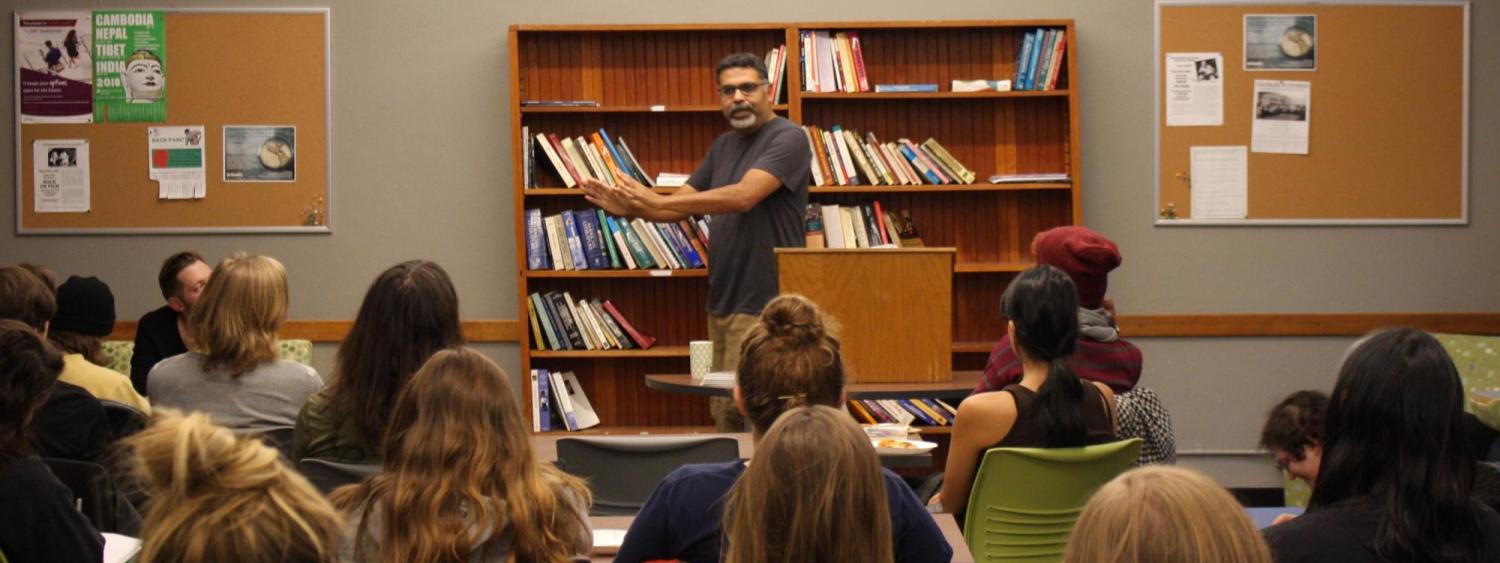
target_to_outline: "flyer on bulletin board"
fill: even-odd
[[[98,122],[164,122],[166,118],[167,88],[166,79],[165,11],[95,11],[93,15],[94,59],[94,119]]]
[[[93,60],[88,47],[91,40],[90,12],[18,12],[15,17],[15,49],[21,123],[90,123],[93,119]]]
[[[150,158],[148,176],[159,183],[158,199],[203,199],[206,195],[206,184],[204,142],[204,126],[194,126],[174,126],[154,127],[148,128],[148,150]]]
[[[38,139],[33,142],[34,210],[38,213],[88,212],[91,208],[89,152],[88,141],[81,139]]]

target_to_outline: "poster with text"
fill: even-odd
[[[93,119],[93,59],[88,47],[92,40],[89,12],[17,12],[15,16],[15,49],[21,123],[90,123]]]
[[[1244,70],[1316,70],[1316,15],[1293,15],[1289,14],[1261,15],[1244,15],[1243,37],[1245,58]]]
[[[88,212],[91,207],[89,155],[88,141],[80,139],[37,139],[33,144],[34,211],[39,213]]]
[[[204,125],[191,126],[168,126],[148,128],[149,178],[158,182],[158,199],[201,199],[206,197],[205,144]]]
[[[94,118],[100,122],[165,122],[167,101],[166,74],[165,16],[163,11],[97,11],[93,13],[94,49]]]
[[[224,182],[288,182],[295,181],[296,130],[294,126],[224,126]]]

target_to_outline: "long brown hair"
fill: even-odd
[[[1067,547],[1064,563],[1192,563],[1210,561],[1246,563],[1270,563],[1272,559],[1266,543],[1239,503],[1222,487],[1205,475],[1189,469],[1165,466],[1148,466],[1126,472],[1100,488],[1085,506]]]
[[[223,367],[236,376],[277,358],[276,347],[277,333],[286,319],[288,307],[288,282],[286,269],[275,258],[237,253],[223,261],[215,268],[197,304],[190,313],[190,327],[203,358],[203,370]]]
[[[397,396],[410,377],[436,351],[463,344],[457,295],[448,275],[439,265],[426,261],[407,261],[385,270],[369,287],[350,331],[339,348],[329,392],[336,419],[352,421],[368,444],[378,444]]]
[[[48,331],[47,338],[65,354],[80,354],[90,363],[100,366],[107,366],[110,362],[109,356],[104,353],[101,338],[97,336],[89,335],[67,330],[54,329]]]
[[[144,563],[218,561],[249,563],[330,563],[335,560],[343,520],[330,504],[299,474],[280,462],[280,454],[255,438],[239,436],[211,422],[206,414],[194,413],[185,417],[171,409],[157,408],[152,424],[126,441],[133,456],[134,472],[149,494],[140,560]]]
[[[63,355],[24,322],[12,319],[0,319],[0,466],[32,452],[26,431],[33,414],[44,402],[64,367]]]
[[[388,562],[464,560],[480,543],[475,534],[489,531],[491,541],[509,526],[517,561],[566,561],[591,539],[577,537],[584,528],[584,515],[568,508],[568,493],[587,505],[591,497],[584,483],[537,459],[516,397],[501,367],[477,352],[462,348],[437,352],[418,370],[397,400],[384,441],[384,472],[361,483],[336,490],[331,496],[336,506],[362,521],[352,541],[358,551],[367,543],[371,511],[378,506],[390,523],[399,517],[399,525],[388,524],[380,531],[378,555],[358,553],[356,559],[371,557]]]
[[[753,430],[763,434],[786,409],[811,404],[841,407],[845,377],[838,341],[833,335],[837,325],[813,302],[800,294],[788,293],[774,298],[763,310],[759,322],[749,330],[742,345],[737,384]]]
[[[726,509],[726,563],[795,562],[821,563],[829,562],[888,563],[894,560],[893,537],[882,466],[866,435],[847,413],[823,405],[790,409],[775,422],[757,446],[754,459],[731,490]]]

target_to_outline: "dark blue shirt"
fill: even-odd
[[[630,563],[660,559],[677,559],[691,563],[718,563],[721,559],[723,506],[733,485],[746,468],[742,461],[685,465],[667,476],[657,487],[633,522],[615,560],[619,563]],[[890,511],[895,561],[947,563],[952,557],[952,550],[932,517],[906,484],[890,470],[883,470]]]

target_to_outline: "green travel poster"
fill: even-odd
[[[94,11],[93,16],[94,54],[94,116],[96,122],[165,122],[167,91],[165,86],[166,56],[164,11]]]

